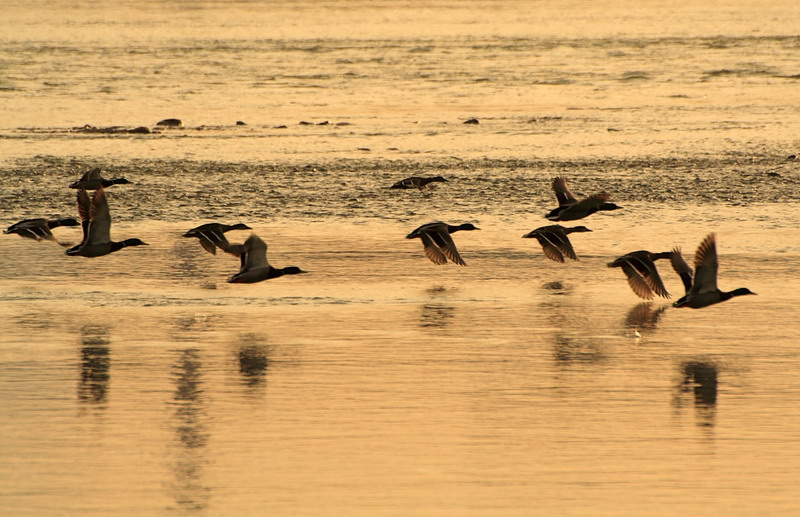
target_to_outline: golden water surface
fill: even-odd
[[[66,186],[92,166],[134,183],[107,188],[115,240],[137,236],[149,244],[94,259],[65,256],[60,245],[5,235],[0,240],[0,516],[197,515],[372,516],[800,515],[797,480],[800,475],[800,308],[800,163],[787,157],[800,151],[799,8],[794,2],[718,2],[444,1],[166,2],[143,0],[110,3],[12,0],[0,4],[0,211],[3,227],[29,217],[76,217],[75,192]],[[629,251],[682,249],[690,264],[696,247],[709,232],[717,233],[722,290],[746,286],[758,293],[701,310],[671,308],[684,289],[667,263],[658,264],[672,299],[639,300],[609,261]],[[571,235],[580,260],[560,265],[545,258],[536,242],[521,235],[548,223],[542,216],[556,205],[549,182],[564,174],[577,194],[609,191],[624,209],[579,220],[594,232]],[[182,232],[207,221],[244,222],[268,243],[270,263],[310,271],[256,284],[227,284],[240,265],[230,254],[210,255]],[[433,265],[407,233],[430,220],[473,223],[482,230],[453,235],[468,267]],[[417,174],[446,176],[450,180],[431,193],[386,189],[397,180]],[[53,230],[63,243],[81,240],[77,227]],[[181,117],[184,128],[158,131],[157,120]],[[124,132],[139,125],[154,129],[149,135]],[[228,239],[241,243],[250,232],[232,231]],[[81,131],[85,124],[110,131]]]

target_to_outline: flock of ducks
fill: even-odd
[[[678,247],[668,252],[654,253],[643,250],[627,253],[607,265],[621,268],[633,292],[641,298],[670,297],[656,267],[656,260],[668,259],[684,284],[685,294],[672,305],[676,307],[702,308],[742,295],[757,294],[744,287],[725,292],[717,287],[718,261],[715,236],[712,232],[701,242],[694,256],[694,271],[684,260]],[[111,220],[105,189],[113,185],[132,183],[125,178],[103,179],[100,170],[95,167],[69,186],[77,191],[77,207],[81,222],[73,218],[50,220],[42,218],[24,220],[10,226],[4,233],[39,240],[49,240],[68,247],[55,238],[51,230],[61,226],[82,226],[83,237],[80,243],[67,249],[65,253],[70,256],[97,257],[116,252],[126,247],[146,245],[141,239],[131,238],[121,241],[112,241],[110,236]],[[267,262],[267,244],[253,232],[242,244],[228,242],[225,233],[232,230],[250,230],[250,226],[240,223],[232,225],[208,223],[187,231],[183,237],[196,238],[207,252],[215,255],[218,249],[240,258],[240,270],[227,280],[231,283],[254,283],[286,275],[307,273],[294,265],[276,269]],[[454,232],[480,230],[471,223],[452,225],[442,222],[431,222],[417,228],[407,235],[408,239],[420,238],[426,256],[435,264],[442,265],[449,261],[461,266],[466,266],[451,236]],[[572,221],[582,219],[600,211],[618,210],[622,207],[610,202],[610,194],[600,192],[579,200],[569,190],[566,178],[557,176],[551,184],[559,205],[544,216],[551,221]],[[579,259],[567,235],[593,231],[584,226],[566,227],[555,224],[534,229],[522,237],[537,239],[546,257],[557,262]],[[449,181],[441,176],[428,177],[409,177],[391,185],[392,189],[428,189],[435,183]],[[90,198],[88,191],[95,191]]]
[[[639,297],[649,300],[656,296],[670,298],[654,262],[660,259],[669,259],[673,268],[684,284],[685,294],[672,305],[676,307],[700,308],[722,302],[741,295],[756,294],[745,287],[726,292],[717,287],[718,262],[715,236],[712,232],[703,240],[695,253],[694,270],[686,263],[679,247],[667,252],[655,253],[644,250],[628,253],[610,262],[607,266],[621,268],[633,292]],[[559,206],[546,213],[545,218],[551,221],[572,221],[582,219],[600,211],[612,211],[622,208],[610,201],[611,196],[603,191],[579,200],[571,193],[565,177],[556,177],[551,184]],[[443,265],[449,261],[462,266],[466,265],[457,248],[451,234],[460,231],[480,230],[469,222],[456,226],[441,222],[433,222],[421,226],[408,234],[407,239],[419,238],[422,242],[425,254],[434,264]],[[567,235],[574,233],[591,232],[586,226],[564,227],[558,223],[534,229],[522,237],[537,239],[546,257],[554,261],[564,263],[566,259],[579,260]],[[391,188],[424,190],[436,182],[447,182],[442,176],[430,177],[410,177],[395,183]]]

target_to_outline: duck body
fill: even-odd
[[[66,218],[53,220],[49,220],[44,218],[35,218],[21,221],[12,225],[4,231],[4,234],[16,234],[22,237],[33,239],[38,241],[45,240],[52,240],[57,242],[51,231],[54,228],[61,226],[76,226],[80,224],[73,218]]]
[[[562,263],[565,262],[565,257],[574,260],[579,260],[568,237],[569,233],[582,232],[590,232],[593,231],[584,226],[580,226],[569,228],[564,227],[560,225],[551,225],[538,228],[524,235],[523,238],[536,238],[541,246],[546,257],[554,261]]]
[[[611,267],[620,267],[626,275],[629,285],[635,294],[644,299],[650,300],[656,295],[670,299],[670,295],[665,287],[654,262],[660,259],[671,258],[673,252],[665,252],[655,253],[644,250],[640,250],[628,253],[607,264]]]
[[[109,180],[101,177],[101,169],[96,168],[86,172],[79,180],[78,180],[69,185],[69,188],[91,190],[96,190],[99,188],[106,188],[116,184],[128,184],[133,183],[124,178],[118,178]]]
[[[407,235],[406,239],[420,238],[422,242],[426,256],[433,262],[438,265],[444,265],[449,260],[461,266],[466,266],[466,263],[460,255],[450,234],[460,231],[480,230],[471,223],[466,223],[456,226],[441,222],[432,222],[419,227]]]
[[[608,193],[600,193],[594,194],[586,198],[579,200],[572,194],[568,187],[566,178],[562,177],[558,177],[553,180],[552,187],[556,195],[559,206],[547,213],[544,218],[553,221],[569,221],[581,219],[600,211],[610,211],[620,209],[621,207],[609,201],[611,197]]]
[[[429,184],[437,182],[449,182],[443,176],[435,176],[433,177],[412,177],[406,178],[395,183],[389,188],[396,189],[416,189],[421,190],[429,185]]]
[[[231,225],[216,223],[207,223],[192,229],[183,234],[184,237],[194,237],[198,238],[201,245],[205,250],[212,254],[216,254],[217,248],[236,255],[240,255],[240,253],[235,253],[231,251],[231,246],[224,234],[226,232],[233,230],[248,230],[252,228],[242,223],[238,223]]]
[[[717,287],[718,263],[715,234],[711,233],[698,246],[694,259],[694,274],[692,278],[691,270],[682,258],[673,262],[673,268],[681,277],[687,287],[687,293],[672,305],[677,308],[686,307],[697,309],[723,302],[738,296],[757,294],[746,288],[740,288],[729,291],[722,291]]]
[[[275,268],[268,263],[266,255],[267,249],[267,244],[253,232],[241,247],[240,262],[241,266],[239,272],[229,278],[228,283],[255,283],[287,275],[308,273],[295,266],[290,266],[282,268]]]
[[[89,258],[102,256],[110,254],[120,250],[126,247],[132,246],[147,245],[138,238],[131,238],[118,242],[96,243],[91,243],[88,245],[79,245],[67,250],[65,254],[72,256],[81,256]]]
[[[90,200],[86,189],[82,188],[78,190],[77,198],[78,210],[82,220],[83,234],[83,239],[81,243],[68,249],[65,253],[70,256],[96,257],[107,255],[127,247],[133,246],[146,245],[146,243],[137,238],[132,238],[116,242],[111,240],[110,233],[111,221],[109,208],[104,188],[99,187]]]

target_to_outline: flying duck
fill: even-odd
[[[77,197],[78,211],[82,220],[83,234],[83,239],[81,243],[66,250],[66,254],[72,256],[95,257],[106,255],[130,246],[147,245],[138,238],[133,238],[118,242],[111,241],[110,234],[111,220],[108,202],[104,190],[101,186],[95,191],[91,201],[86,190],[82,188],[78,190]]]
[[[101,168],[95,168],[89,171],[88,171],[78,180],[69,185],[70,188],[78,189],[82,188],[88,190],[95,190],[101,187],[108,187],[117,184],[128,184],[133,183],[124,178],[119,178],[108,180],[101,177]]]
[[[666,298],[670,297],[656,268],[655,261],[660,259],[671,258],[672,252],[653,253],[645,250],[641,250],[626,254],[607,264],[611,267],[621,267],[627,278],[629,284],[634,293],[643,299],[650,300],[656,295]]]
[[[746,288],[740,288],[727,292],[721,291],[717,286],[718,264],[715,233],[710,233],[701,243],[698,247],[694,259],[694,274],[692,279],[692,271],[678,250],[676,256],[672,261],[673,267],[682,279],[686,288],[686,295],[682,297],[673,304],[674,307],[681,307],[700,308],[726,301],[737,296],[757,294]]]
[[[231,225],[216,223],[207,223],[192,229],[183,234],[184,237],[197,237],[203,248],[208,252],[215,255],[218,248],[228,252],[230,245],[224,234],[231,230],[247,230],[252,228],[242,223],[238,223]]]
[[[3,232],[6,234],[17,234],[22,237],[34,239],[38,241],[45,240],[51,240],[63,246],[69,245],[57,241],[51,231],[51,229],[61,226],[76,226],[79,224],[75,218],[67,218],[54,220],[50,220],[43,218],[34,218],[21,221],[12,225]]]
[[[590,232],[593,231],[584,226],[580,226],[569,228],[564,227],[560,225],[551,225],[538,228],[524,235],[523,238],[536,238],[541,245],[545,256],[554,261],[564,263],[566,257],[574,260],[578,260],[567,234],[575,232]]]
[[[449,182],[443,176],[435,176],[433,177],[411,177],[398,181],[389,188],[396,189],[415,189],[421,190],[424,188],[430,188],[434,185],[427,186],[431,183],[436,182]]]
[[[552,183],[552,187],[558,200],[559,206],[544,216],[549,220],[554,221],[568,221],[580,219],[588,216],[598,211],[607,211],[620,209],[621,207],[613,203],[607,202],[611,198],[610,194],[604,193],[597,193],[581,200],[577,200],[568,188],[566,178],[562,177],[555,177]]]
[[[464,223],[458,226],[449,225],[442,222],[432,222],[421,226],[407,235],[406,239],[420,238],[422,242],[426,256],[433,262],[438,265],[446,264],[448,260],[462,266],[466,266],[465,262],[460,255],[450,234],[462,230],[468,231],[480,229],[469,223]]]
[[[267,244],[253,232],[249,238],[245,241],[241,248],[240,261],[241,267],[238,273],[230,277],[228,283],[254,283],[286,275],[295,274],[308,273],[295,266],[290,266],[279,269],[273,267],[268,263],[266,255],[267,251]]]

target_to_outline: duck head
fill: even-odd
[[[471,223],[463,223],[457,227],[459,231],[460,230],[467,231],[475,230],[479,230],[481,229],[475,226]]]
[[[614,204],[616,203],[604,202],[606,203],[602,203],[599,207],[598,210],[604,211],[617,210],[622,208],[621,206]]]
[[[131,238],[125,240],[121,242],[122,246],[122,247],[135,246],[144,245],[148,245],[148,244],[137,238]]]

